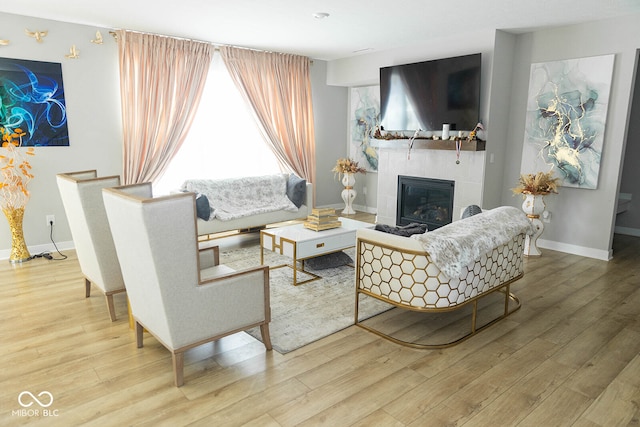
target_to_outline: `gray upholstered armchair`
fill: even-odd
[[[184,352],[199,345],[260,325],[264,346],[271,351],[268,324],[270,320],[269,285],[269,269],[265,266],[236,271],[222,264],[202,269],[197,240],[195,198],[194,193],[182,193],[154,198],[139,191],[140,185],[103,189],[104,202],[127,289],[132,314],[135,320],[138,347],[142,347],[143,328],[149,332],[172,353],[175,385],[180,387],[184,381]]]
[[[90,298],[91,282],[101,289],[106,298],[109,314],[112,321],[116,320],[115,309],[113,299],[114,294],[126,291],[107,219],[102,196],[102,189],[107,187],[120,186],[120,180],[118,176],[98,177],[95,170],[78,172],[64,173],[56,175],[59,190],[71,232],[81,270],[85,278],[85,296]]]

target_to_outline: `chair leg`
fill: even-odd
[[[184,353],[182,352],[176,353],[172,352],[172,356],[174,375],[174,382],[176,387],[181,387],[184,383]]]
[[[268,323],[263,323],[265,324],[260,325],[261,334],[264,345],[267,350],[272,350],[272,346],[270,338],[269,325]]]
[[[116,316],[114,303],[113,298],[113,294],[108,294],[106,295],[105,295],[107,303],[109,314],[110,317],[112,322],[117,320]]]
[[[143,335],[144,329],[140,323],[136,322],[135,323],[135,328],[136,338],[137,348],[142,348],[143,346]]]
[[[90,296],[91,286],[91,282],[87,279],[85,277],[85,294],[86,298],[89,298]]]

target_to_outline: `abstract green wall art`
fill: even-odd
[[[378,168],[378,150],[371,145],[371,140],[379,123],[380,117],[380,104],[379,85],[374,86],[358,87],[351,88],[350,99],[351,99],[350,112],[350,130],[351,136],[350,140],[349,153],[350,158],[358,162],[359,166],[363,167],[369,172],[377,172]]]
[[[525,129],[525,137],[521,168],[522,173],[546,172],[551,170],[562,182],[562,186],[591,189],[597,188],[603,146],[614,60],[614,54],[599,56],[539,63],[535,63],[531,65]]]

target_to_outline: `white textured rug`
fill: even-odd
[[[284,354],[339,331],[354,324],[355,288],[355,269],[349,266],[319,270],[308,269],[322,278],[295,287],[292,283],[292,269],[288,267],[274,269],[270,271],[271,308],[272,320],[270,324],[271,341],[275,350]],[[260,251],[258,245],[245,248],[222,252],[220,256],[220,262],[236,269],[260,265]],[[391,306],[371,298],[361,298],[359,309],[360,321],[388,310]],[[291,259],[265,250],[265,263],[272,266],[290,263]],[[261,341],[259,328],[246,332]],[[298,281],[305,280],[311,276],[298,272]],[[354,249],[344,251],[354,259]]]

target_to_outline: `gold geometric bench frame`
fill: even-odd
[[[503,319],[518,310],[521,305],[519,299],[510,292],[510,285],[523,276],[523,259],[525,234],[521,234],[505,244],[493,249],[490,253],[483,255],[473,263],[463,268],[459,278],[451,279],[439,270],[425,251],[416,251],[399,248],[368,239],[358,238],[356,256],[356,281],[355,324],[393,342],[415,348],[431,349],[448,347],[459,343]],[[358,319],[358,310],[360,294],[366,295],[404,309],[420,312],[444,312],[456,310],[473,303],[470,332],[450,342],[431,344],[423,344],[401,340],[362,323]],[[498,291],[504,294],[504,312],[481,327],[476,326],[479,299]]]

